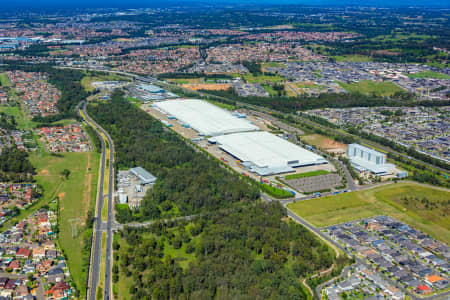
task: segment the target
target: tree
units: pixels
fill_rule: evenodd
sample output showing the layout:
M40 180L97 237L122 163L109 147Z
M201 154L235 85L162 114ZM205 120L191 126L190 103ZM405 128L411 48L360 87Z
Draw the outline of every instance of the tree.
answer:
M61 171L61 175L64 176L65 179L68 180L71 173L70 170L66 169L64 169Z

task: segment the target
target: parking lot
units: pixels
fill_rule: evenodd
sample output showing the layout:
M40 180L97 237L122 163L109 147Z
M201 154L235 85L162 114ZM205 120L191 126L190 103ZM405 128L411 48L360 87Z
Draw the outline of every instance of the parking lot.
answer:
M340 176L336 173L328 174L308 177L285 180L285 182L295 189L307 193L322 191L337 187L342 185L342 180Z

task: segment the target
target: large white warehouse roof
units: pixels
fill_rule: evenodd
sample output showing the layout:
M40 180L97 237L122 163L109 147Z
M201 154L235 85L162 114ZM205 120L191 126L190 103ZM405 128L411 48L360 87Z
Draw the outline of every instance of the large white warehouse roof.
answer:
M225 151L236 157L242 161L244 166L246 166L252 171L260 175L268 175L292 171L294 167L320 164L327 163L325 159L319 155L302 148L279 137L263 131L251 132L238 133L214 137L210 141L219 143L221 148Z
M187 124L201 134L208 136L214 136L224 134L237 132L252 131L258 130L257 126L253 125L247 120L235 117L230 113L216 106L205 101L194 99L190 99L186 100L173 100L158 102L155 105L164 112L176 118L180 121Z

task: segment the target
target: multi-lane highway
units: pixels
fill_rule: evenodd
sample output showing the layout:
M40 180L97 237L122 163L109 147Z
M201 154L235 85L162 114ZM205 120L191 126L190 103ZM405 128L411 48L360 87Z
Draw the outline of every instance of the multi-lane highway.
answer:
M84 118L87 124L95 130L100 139L101 143L102 151L98 191L95 220L94 227L93 242L91 250L91 259L88 279L87 298L91 300L96 300L97 289L100 279L100 269L103 254L105 254L105 258L104 299L111 299L111 282L112 238L113 210L113 196L114 174L113 166L114 156L114 145L108 133L101 127L87 114L86 109L87 102L83 102L78 107L80 116ZM107 195L103 194L105 183L105 169L109 167L109 177L107 183L108 191ZM107 220L105 224L102 220L102 209L105 204L105 198L107 198ZM106 252L102 254L102 233L106 231ZM106 156L109 152L109 157Z

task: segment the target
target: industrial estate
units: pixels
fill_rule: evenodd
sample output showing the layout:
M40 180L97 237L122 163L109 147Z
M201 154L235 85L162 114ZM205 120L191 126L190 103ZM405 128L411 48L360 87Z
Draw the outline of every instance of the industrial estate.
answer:
M0 300L64 299L117 300L209 299L450 300L450 33L448 4L432 3L418 7L410 3L361 5L323 4L313 6L275 3L154 3L148 8L103 8L94 0L91 8L77 2L75 10L59 7L20 10L18 4L6 4L0 18Z

